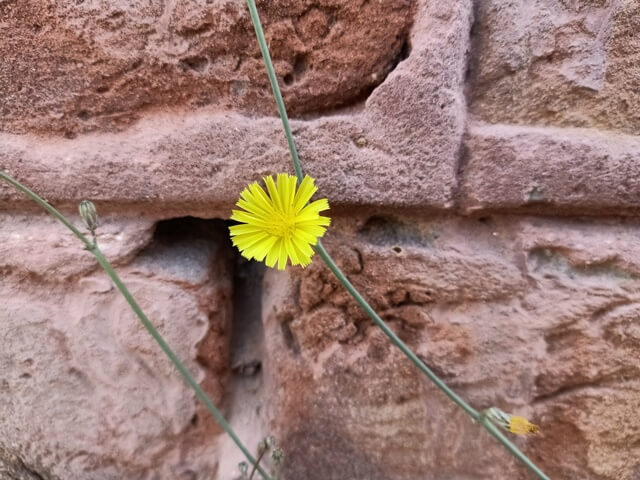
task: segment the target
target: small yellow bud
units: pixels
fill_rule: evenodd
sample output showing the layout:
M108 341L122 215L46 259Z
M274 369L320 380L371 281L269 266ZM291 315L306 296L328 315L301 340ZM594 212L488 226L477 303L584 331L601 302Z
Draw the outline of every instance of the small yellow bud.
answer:
M536 434L540 431L538 426L530 422L524 417L509 414L504 412L496 407L491 407L484 412L484 415L495 424L512 433L523 435Z
M518 416L511 416L509 424L509 431L516 434L526 435L529 434L535 434L539 433L539 427L526 419L522 417Z

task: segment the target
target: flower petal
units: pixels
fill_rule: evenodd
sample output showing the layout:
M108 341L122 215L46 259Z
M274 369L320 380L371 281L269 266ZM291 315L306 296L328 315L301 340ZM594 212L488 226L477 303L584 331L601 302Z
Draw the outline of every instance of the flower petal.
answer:
M294 199L294 211L297 213L303 208L317 190L317 189L312 178L306 175L301 183L297 192Z
M269 252L275 243L277 242L278 238L273 236L269 236L269 237L265 239L258 242L250 247L250 252L249 249L246 253L251 255L251 257L258 261L263 261L268 252Z
M286 266L288 257L287 252L285 245L285 239L283 239L280 243L280 249L278 257L278 270L284 270Z
M277 238L277 240L268 252L266 256L265 262L267 266L272 268L275 266L278 256L280 248L280 244L283 240L281 238Z
M275 207L276 211L282 212L284 211L283 207L278 190L272 176L268 176L263 178L264 180L270 197Z
M269 227L270 223L268 220L258 217L249 213L237 210L232 211L231 219L241 222L262 227Z
M265 231L260 227L255 225L245 224L241 224L235 225L229 227L230 232L231 236L243 234L248 234L260 232Z
M268 234L264 232L260 232L252 234L246 234L234 236L232 239L232 243L239 248L242 252L246 251L255 244L268 238Z
M254 201L260 205L263 209L273 213L275 212L273 202L262 188L257 182L255 182L248 187L253 195Z

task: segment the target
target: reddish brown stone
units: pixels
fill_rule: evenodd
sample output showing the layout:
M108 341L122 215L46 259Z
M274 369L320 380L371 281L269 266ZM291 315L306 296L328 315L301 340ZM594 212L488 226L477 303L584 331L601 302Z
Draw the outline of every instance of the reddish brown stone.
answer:
M638 445L640 241L638 167L639 163L637 65L637 0L537 3L472 2L281 0L258 3L285 97L295 120L291 123L304 166L330 201L332 223L324 242L340 266L395 332L440 376L477 409L496 406L539 423L542 435L513 439L552 479L637 480L640 470ZM151 236L155 220L177 216L227 217L241 189L263 176L292 169L243 0L174 2L0 1L0 145L0 166L57 205L77 223L76 204L85 197L95 200L103 220L97 238L169 341L218 404L250 451L266 434L275 434L286 455L282 480L382 480L440 478L530 479L530 473L421 376L369 320L316 256L309 268L276 272L240 259L230 267L225 222L188 220L164 223ZM106 478L238 479L242 454L186 389L80 245L14 189L0 183L0 374L0 472L22 480Z
M17 479L32 480L29 471L38 479L143 478L151 475L165 478L188 479L194 474L211 477L217 469L215 440L221 431L210 418L112 283L78 241L57 231L51 220L36 217L14 218L3 217L0 275L2 342L0 365L0 476L17 469ZM228 244L220 235L224 232L198 227L198 222L183 222L167 235L167 226L161 226L151 241L148 220L133 223L105 218L97 239L144 311L213 400L220 405L228 377L228 360L230 325L230 286Z
M208 106L210 110L230 109L250 114L274 114L275 108L245 1L212 2L202 0L168 3L155 0L148 2L108 2L100 0L74 1L29 0L24 2L5 1L0 4L0 85L4 100L0 106L0 131L54 133L69 136L92 130L121 130L146 112L162 109L187 110ZM358 3L339 1L259 2L266 35L289 110L294 114L322 111L358 101L382 81L397 62L412 22L416 6L416 0L391 0Z
M587 129L567 129L478 124L471 124L465 140L465 161L462 171L460 191L461 209L468 213L486 210L531 211L552 214L637 214L640 210L640 141L637 137Z
M521 2L504 2L500 0L484 0L477 3L472 41L474 52L471 68L471 111L485 121L492 123L536 124L575 127L590 127L640 134L640 68L637 58L640 47L640 3L636 0L600 0L584 2L558 2L550 0L538 0L527 5Z
M390 217L375 224L354 216L338 220L325 245L343 263L350 254L344 245L361 252L361 268L348 275L394 329L453 388L479 410L493 406L528 417L541 427L542 435L514 440L552 478L634 479L639 469L637 406L639 369L640 333L637 327L639 271L638 255L639 222L615 220L592 222L494 216L478 220ZM289 454L285 471L292 478L424 478L424 472L437 472L437 476L528 479L532 476L427 382L417 372L358 309L317 259L308 269L267 273L268 293L263 306L270 387L272 420ZM353 321L358 333L346 338L334 335L341 325ZM428 289L429 296L420 301L413 300L410 291ZM413 278L410 273L424 269L424 273Z
M234 112L204 111L174 114L149 111L148 117L121 133L88 133L73 139L52 139L31 135L0 134L0 166L56 204L75 203L86 197L102 201L102 209L137 208L152 216L175 215L227 216L241 189L261 176L292 169L279 119L252 119ZM315 177L323 195L328 197L332 205L382 205L427 208L451 208L454 203L457 164L465 117L463 88L471 6L465 3L446 7L422 6L418 14L405 52L409 57L397 65L392 74L370 96L361 111L293 123L305 170ZM407 21L405 4L370 2L366 8L388 8ZM0 202L23 202L24 197L1 184ZM149 89L142 76L123 83L128 88ZM385 21L369 16L376 25L395 22L385 17ZM166 76L153 74L152 78L160 82ZM300 85L295 82L290 91L299 91ZM344 5L345 11L351 12L356 7ZM334 28L347 28L340 21ZM310 13L312 20L319 15Z

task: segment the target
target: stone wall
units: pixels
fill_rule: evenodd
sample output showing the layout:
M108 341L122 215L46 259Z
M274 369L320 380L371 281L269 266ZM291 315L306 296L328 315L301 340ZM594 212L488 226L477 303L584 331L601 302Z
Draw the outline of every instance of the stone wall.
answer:
M563 1L279 0L258 2L305 169L331 203L333 224L326 236L326 247L373 305L420 357L478 410L494 405L526 416L540 425L543 434L514 440L552 479L635 480L640 479L640 71L640 0ZM529 479L531 475L422 377L370 323L317 258L310 267L279 272L243 260L229 245L226 221L242 187L266 174L292 170L244 0L139 1L65 0L0 0L0 166L77 220L76 204L85 197L94 200L103 218L97 240L151 318L252 450L267 433L275 435L288 455L281 476L286 480ZM87 252L63 228L10 187L0 183L0 479L82 480L87 479L237 479L241 454L197 402Z

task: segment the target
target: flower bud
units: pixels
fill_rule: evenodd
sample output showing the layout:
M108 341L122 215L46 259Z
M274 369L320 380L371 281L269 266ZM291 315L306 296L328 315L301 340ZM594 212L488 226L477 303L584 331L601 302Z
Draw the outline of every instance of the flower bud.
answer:
M269 446L267 442L266 438L265 438L258 443L257 448L257 454L260 455L262 454L269 449Z
M529 422L526 418L504 412L496 407L491 407L484 412L484 415L495 424L504 429L512 433L523 435L535 434L539 433L539 427L533 423Z
M284 460L285 454L282 448L278 447L275 447L271 453L271 457L273 462L276 466L281 464Z
M93 233L97 229L99 222L97 212L95 206L92 201L84 200L79 204L79 213L85 224L88 230Z

